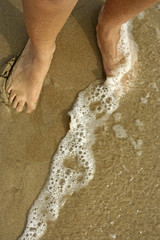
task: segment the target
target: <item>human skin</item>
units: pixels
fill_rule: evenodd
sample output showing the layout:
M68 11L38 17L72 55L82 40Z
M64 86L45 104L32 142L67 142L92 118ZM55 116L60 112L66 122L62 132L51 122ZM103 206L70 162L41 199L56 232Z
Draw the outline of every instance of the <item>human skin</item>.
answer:
M159 1L155 0L106 0L105 4L102 7L99 14L97 28L96 26L97 34L97 39L98 45L100 49L102 57L104 69L107 76L111 76L116 66L120 60L120 58L117 54L117 44L120 37L120 31L121 25L130 19L151 6Z
M24 16L29 38L29 40L22 53L11 77L11 84L8 86L7 91L9 95L9 101L17 112L21 112L25 104L27 107L27 113L31 113L36 107L37 103L43 84L46 75L50 66L51 61L56 47L55 42L58 34L64 25L71 12L78 0L22 0L23 4ZM123 23L147 8L159 1L155 0L106 0L106 2L101 9L98 19L97 30L97 40L101 53L105 72L107 76L111 75L116 66L120 60L117 56L117 44L120 36L120 28Z
M20 57L19 61L16 65L11 77L11 85L7 89L9 96L9 101L16 110L17 112L21 112L26 103L27 109L27 113L31 113L36 107L37 103L42 87L44 80L49 68L55 49L55 41L58 34L62 28L67 19L78 0L22 0L23 4L24 16L29 38L28 42Z

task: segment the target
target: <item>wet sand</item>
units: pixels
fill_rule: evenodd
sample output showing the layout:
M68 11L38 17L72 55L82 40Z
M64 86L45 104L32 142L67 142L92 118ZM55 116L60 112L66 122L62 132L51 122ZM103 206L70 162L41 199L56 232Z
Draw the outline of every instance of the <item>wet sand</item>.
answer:
M160 110L160 71L158 67L160 63L160 38L157 34L157 28L160 28L160 16L158 8L153 7L146 11L143 19L135 18L133 32L134 38L139 48L139 71L135 85L121 100L120 105L116 112L120 113L121 119L117 119L114 113L103 127L96 130L96 142L93 147L96 165L95 176L88 186L75 193L69 198L60 212L59 217L55 222L49 223L48 229L42 240L62 239L67 240L80 240L85 239L89 240L128 239L158 240L160 235L160 212L159 208L160 194L160 181L159 177L160 165L160 130L159 126ZM101 57L96 42L95 29L98 13L102 2L95 0L80 0L57 39L57 49L44 85L36 111L30 115L23 113L17 114L0 99L0 115L1 119L0 132L1 137L0 146L0 186L1 190L0 199L0 240L16 240L24 228L28 211L43 185L48 174L50 162L60 140L66 133L69 127L69 119L67 112L71 109L79 91L85 88L92 82L98 79L105 79L101 61ZM22 50L27 39L22 13L22 6L16 1L1 0L0 19L0 68L12 57ZM117 138L113 127L117 124L121 126L127 134L125 138ZM1 81L1 95L4 94Z

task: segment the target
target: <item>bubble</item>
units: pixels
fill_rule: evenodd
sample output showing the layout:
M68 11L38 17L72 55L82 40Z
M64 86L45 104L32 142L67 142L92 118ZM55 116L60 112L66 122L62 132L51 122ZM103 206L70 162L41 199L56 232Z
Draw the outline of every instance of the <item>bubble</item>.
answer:
M69 113L70 119L70 128L65 137L61 141L56 152L53 157L48 178L42 190L30 210L28 216L27 224L23 234L18 240L37 240L42 237L46 230L48 221L53 221L58 217L60 208L61 209L66 201L68 196L70 196L76 191L87 185L94 175L95 169L95 165L92 147L95 141L94 133L96 128L100 126L119 106L119 101L124 92L124 88L121 82L122 76L131 69L132 65L131 51L130 34L128 31L128 23L122 25L118 47L118 51L122 51L124 56L124 61L116 68L114 77L108 77L103 85L100 81L94 82L87 88L79 93L78 97L72 109ZM121 138L126 134L123 132L117 124L118 128L114 127ZM140 149L141 142L137 140L136 145L137 149ZM116 234L112 234L112 238L116 238Z

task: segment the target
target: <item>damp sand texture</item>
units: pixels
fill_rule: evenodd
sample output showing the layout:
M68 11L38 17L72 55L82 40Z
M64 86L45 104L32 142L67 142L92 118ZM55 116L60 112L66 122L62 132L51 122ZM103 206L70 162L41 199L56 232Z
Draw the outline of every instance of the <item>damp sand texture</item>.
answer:
M159 219L159 171L160 167L159 136L159 106L160 73L158 68L159 64L159 36L157 32L159 28L159 7L154 7L144 12L144 16L135 19L133 23L133 35L139 49L138 55L139 71L135 86L121 99L118 109L107 121L105 126L98 127L95 132L95 142L93 150L96 167L94 177L87 186L69 197L60 212L57 220L48 224L48 229L43 239L120 239L158 239L160 234ZM1 197L0 240L18 239L25 226L27 213L41 189L47 177L53 153L55 152L60 140L64 137L69 128L69 119L67 112L71 110L78 92L86 87L97 79L103 79L101 59L96 43L95 34L96 19L101 3L97 1L80 1L58 38L56 54L42 92L37 110L30 116L23 114L17 115L3 103L0 104L1 120L0 134L1 132L0 152L1 170ZM2 54L10 59L13 51L11 42L7 37L2 25L0 44L5 43L6 48L1 48ZM16 11L21 12L21 6L11 1ZM12 29L13 33L10 38L19 31L18 25ZM19 27L23 23L20 18ZM18 52L22 46L20 41ZM71 30L74 34L70 39ZM74 52L71 62L71 52ZM7 0L3 5L8 6Z

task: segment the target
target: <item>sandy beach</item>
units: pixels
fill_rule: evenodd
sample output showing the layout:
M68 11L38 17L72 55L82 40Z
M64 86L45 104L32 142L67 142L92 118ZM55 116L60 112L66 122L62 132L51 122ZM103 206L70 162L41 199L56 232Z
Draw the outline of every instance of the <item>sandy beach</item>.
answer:
M138 75L134 85L121 99L119 107L110 117L102 127L97 128L95 132L96 140L93 147L96 169L94 177L87 186L69 196L56 221L48 223L47 233L40 240L110 240L114 239L123 240L159 240L160 230L160 102L160 2L133 20L133 37L138 46ZM78 93L92 82L101 79L105 80L101 58L96 39L96 32L97 16L103 1L95 0L80 0L59 35L57 41L57 48L40 97L37 108L32 114L28 115L24 112L17 114L6 102L5 79L1 77L0 82L0 167L0 240L17 240L24 230L28 212L30 208L44 184L49 171L51 159L57 148L60 141L65 135L69 128L70 117L67 113L71 110ZM2 72L7 61L21 52L27 41L27 35L23 17L21 1L11 0L0 0L0 68ZM118 136L115 131L117 124L123 131L123 137Z

